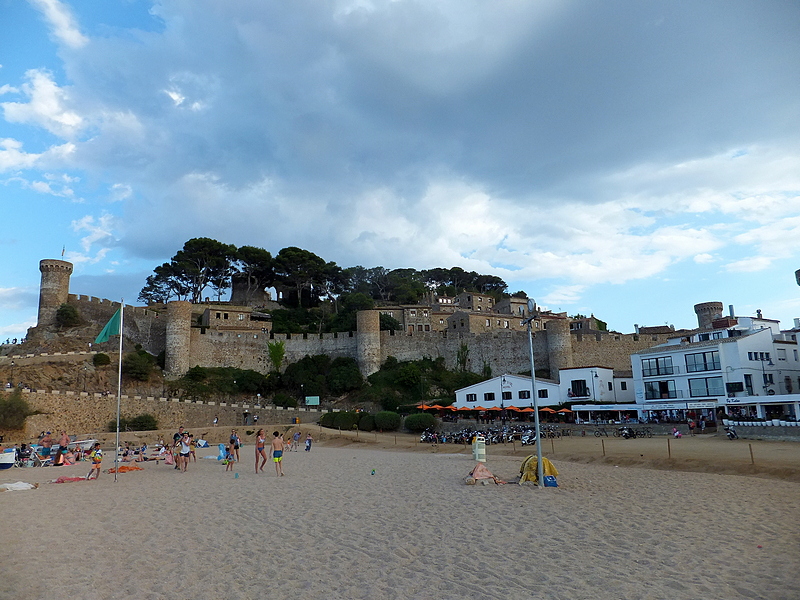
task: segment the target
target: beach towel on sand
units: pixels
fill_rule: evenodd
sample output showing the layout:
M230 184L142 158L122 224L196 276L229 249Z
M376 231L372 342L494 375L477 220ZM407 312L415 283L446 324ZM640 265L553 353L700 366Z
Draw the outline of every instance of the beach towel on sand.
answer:
M0 491L20 491L33 489L38 488L38 484L32 484L20 481L13 483L7 483L0 485Z
M503 484L507 483L494 476L489 470L484 463L477 463L473 469L465 479L466 484L473 484L480 480L491 480L497 484Z
M530 481L538 484L537 467L537 455L530 455L524 459L520 469L520 478L519 483ZM546 457L542 458L543 475L558 477L558 472L552 463Z
M138 466L132 465L123 465L119 467L119 473L132 472L130 471L144 470L143 468ZM107 470L108 473L115 473L116 469L112 468Z

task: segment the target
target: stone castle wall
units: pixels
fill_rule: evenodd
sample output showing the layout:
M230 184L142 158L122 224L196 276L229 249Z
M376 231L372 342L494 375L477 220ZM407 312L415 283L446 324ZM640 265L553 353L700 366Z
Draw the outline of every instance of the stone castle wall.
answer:
M242 403L238 404L226 404L187 402L171 399L122 395L120 409L122 418L130 418L143 414L152 414L157 420L160 428L176 428L181 425L194 430L211 427L214 417L219 417L219 426L243 428L243 413L245 409L252 415L258 415L260 424L290 424L297 417L302 424L317 423L322 412L310 409L286 409L272 406L265 408ZM55 433L65 429L71 435L89 436L108 432L108 423L116 420L116 396L79 392L39 391L25 393L24 397L32 409L41 413L27 418L22 436L24 440L35 439L42 430ZM16 438L15 432L7 432L9 439Z
M647 349L659 344L665 343L672 334L646 334L648 335L604 333L592 335L573 334L571 347L573 356L574 367L597 366L605 366L613 368L617 374L631 371L631 354Z

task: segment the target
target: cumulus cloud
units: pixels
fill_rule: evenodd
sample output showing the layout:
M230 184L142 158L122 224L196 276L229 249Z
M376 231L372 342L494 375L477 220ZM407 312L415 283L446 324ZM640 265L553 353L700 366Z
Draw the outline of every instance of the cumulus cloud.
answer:
M89 40L81 32L69 8L64 4L56 0L28 0L31 5L41 12L50 28L53 35L58 41L71 48L80 48L86 45Z
M52 74L46 71L38 69L31 69L26 74L27 82L22 85L22 91L29 99L28 103L12 102L0 103L4 111L5 119L10 122L37 125L62 138L69 139L79 132L84 123L84 119L76 112L68 107L69 101L69 95L65 89L58 86L53 79Z
M58 82L49 71L30 69L23 84L9 83L0 92L25 94L26 102L2 102L6 121L42 128L70 142L28 155L15 140L0 141L0 170L32 168L88 173L80 181L58 183L77 191L85 180L102 180L103 199L74 224L82 249L75 261L101 261L111 247L122 246L132 256L165 260L190 237L209 236L231 243L260 245L275 251L286 245L301 245L343 265L454 266L498 274L509 282L547 281L549 304L575 303L595 285L655 277L685 260L694 265L724 264L732 272L769 268L775 258L795 254L799 215L800 147L792 134L800 125L798 78L786 64L799 64L791 8L772 5L770 10L729 9L724 3L665 9L657 3L575 5L555 2L470 4L449 0L422 3L367 0L223 3L200 0L188 3L156 3L152 10L160 27L91 41L93 51L66 54L68 81ZM36 0L56 36L73 50L87 43L74 16L56 0ZM752 251L748 260L730 261L729 249ZM30 180L58 191L55 181L31 175Z

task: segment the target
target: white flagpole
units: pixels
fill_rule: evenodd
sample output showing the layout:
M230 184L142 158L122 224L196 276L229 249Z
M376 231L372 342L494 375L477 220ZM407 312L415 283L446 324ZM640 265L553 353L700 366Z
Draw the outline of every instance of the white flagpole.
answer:
M116 428L114 480L116 482L119 469L120 419L121 392L122 374L123 331L124 319L124 299L121 299L120 311L119 334L119 352L118 375L117 398L116 423Z

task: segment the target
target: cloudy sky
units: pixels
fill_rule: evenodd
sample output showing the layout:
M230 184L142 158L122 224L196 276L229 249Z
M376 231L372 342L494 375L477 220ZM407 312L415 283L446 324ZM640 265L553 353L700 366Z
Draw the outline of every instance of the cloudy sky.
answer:
M800 313L800 291L793 277L800 261L800 4L788 1L735 2L388 0L149 0L0 0L0 188L4 228L0 241L0 338L20 336L36 321L40 259L64 257L75 264L71 291L134 302L147 274L194 236L277 251L289 244L306 248L341 266L460 267L499 276L551 309L596 314L616 330L631 332L634 324L692 326L696 302L720 301L746 316L759 308L788 327Z

